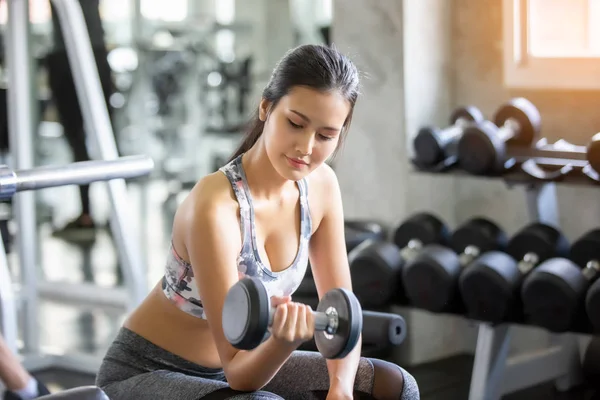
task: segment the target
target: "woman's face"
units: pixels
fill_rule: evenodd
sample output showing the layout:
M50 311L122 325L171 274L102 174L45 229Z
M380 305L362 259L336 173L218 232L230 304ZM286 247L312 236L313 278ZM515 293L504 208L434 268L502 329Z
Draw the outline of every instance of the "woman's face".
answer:
M291 89L268 114L270 104L263 100L260 105L259 114L261 120L266 121L263 132L263 137L267 154L276 171L284 178L295 181L303 178L320 166L332 155L338 144L343 126L349 114L351 105L337 91L327 92L320 92L310 88L298 86Z

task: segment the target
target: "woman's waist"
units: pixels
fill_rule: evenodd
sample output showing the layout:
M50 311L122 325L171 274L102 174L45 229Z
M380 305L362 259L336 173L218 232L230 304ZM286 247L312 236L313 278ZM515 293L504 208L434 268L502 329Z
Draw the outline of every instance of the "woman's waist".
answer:
M178 356L188 361L212 368L221 368L219 355L207 321L190 315L180 310L168 299L164 295L160 287L155 287L144 302L130 315L123 327L141 336L157 346Z

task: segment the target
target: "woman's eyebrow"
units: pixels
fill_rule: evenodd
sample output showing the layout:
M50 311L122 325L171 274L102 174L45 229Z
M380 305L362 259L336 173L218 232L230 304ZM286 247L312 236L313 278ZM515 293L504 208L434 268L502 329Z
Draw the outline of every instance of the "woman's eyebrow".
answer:
M311 122L309 118L305 115L295 110L291 109L289 110L294 113L304 120L305 121L309 123ZM329 127L324 127L321 129L336 131L336 132L341 130L339 128Z

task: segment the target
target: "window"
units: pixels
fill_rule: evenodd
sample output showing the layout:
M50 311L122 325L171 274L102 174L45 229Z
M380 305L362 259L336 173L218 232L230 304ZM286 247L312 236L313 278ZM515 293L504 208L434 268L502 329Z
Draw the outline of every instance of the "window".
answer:
M595 90L600 89L600 0L504 0L504 75L505 85L511 88L561 89Z

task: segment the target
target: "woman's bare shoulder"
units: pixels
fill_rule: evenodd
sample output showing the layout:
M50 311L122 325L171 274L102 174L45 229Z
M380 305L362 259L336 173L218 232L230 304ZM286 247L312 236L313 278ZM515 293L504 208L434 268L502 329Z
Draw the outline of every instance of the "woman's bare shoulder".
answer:
M174 217L173 226L173 241L175 246L195 228L198 224L214 225L211 221L219 220L228 223L237 220L239 208L231 185L227 177L222 172L218 171L205 176L199 180L189 194L179 206ZM183 249L180 250L185 253Z
M312 216L317 222L316 226L326 213L328 208L331 206L331 200L337 198L339 194L339 185L336 174L332 167L327 164L323 164L312 172L306 179L308 188L309 202Z

